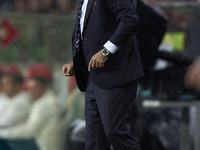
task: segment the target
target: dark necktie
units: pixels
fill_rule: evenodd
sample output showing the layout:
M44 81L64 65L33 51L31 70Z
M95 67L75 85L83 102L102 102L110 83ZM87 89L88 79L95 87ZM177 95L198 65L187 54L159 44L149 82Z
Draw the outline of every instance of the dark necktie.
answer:
M73 43L74 41L73 46L73 57L76 53L76 52L80 50L79 47L80 47L79 43L80 45L81 35L80 20L82 13L82 8L84 0L81 0L79 6L76 20L75 27L75 35L74 39Z

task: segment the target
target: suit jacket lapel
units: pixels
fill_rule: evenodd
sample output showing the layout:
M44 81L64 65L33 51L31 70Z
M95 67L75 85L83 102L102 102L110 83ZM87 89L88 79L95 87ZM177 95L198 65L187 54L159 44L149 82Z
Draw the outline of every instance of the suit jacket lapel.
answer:
M89 0L88 3L86 11L86 13L84 21L84 28L85 26L86 23L92 8L93 4L94 5L93 1L94 3L94 0Z

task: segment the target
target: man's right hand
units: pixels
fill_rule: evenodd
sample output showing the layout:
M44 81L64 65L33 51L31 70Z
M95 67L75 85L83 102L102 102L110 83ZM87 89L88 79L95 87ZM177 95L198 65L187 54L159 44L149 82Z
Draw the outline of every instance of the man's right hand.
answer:
M74 68L73 61L72 61L69 63L64 65L62 69L62 74L66 76L73 76L74 74Z

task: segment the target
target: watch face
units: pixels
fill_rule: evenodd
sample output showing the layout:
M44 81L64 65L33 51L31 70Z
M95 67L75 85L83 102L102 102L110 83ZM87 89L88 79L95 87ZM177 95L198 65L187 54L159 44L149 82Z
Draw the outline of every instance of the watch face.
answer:
M104 50L102 52L104 56L107 56L109 53L110 52L106 49L102 49Z
M107 54L107 52L105 48L103 51L104 54Z

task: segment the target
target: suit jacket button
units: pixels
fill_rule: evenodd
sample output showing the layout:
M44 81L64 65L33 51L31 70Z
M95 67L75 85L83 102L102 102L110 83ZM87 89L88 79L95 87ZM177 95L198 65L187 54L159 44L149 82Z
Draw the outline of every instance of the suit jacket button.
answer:
M83 40L84 40L88 39L84 37Z

